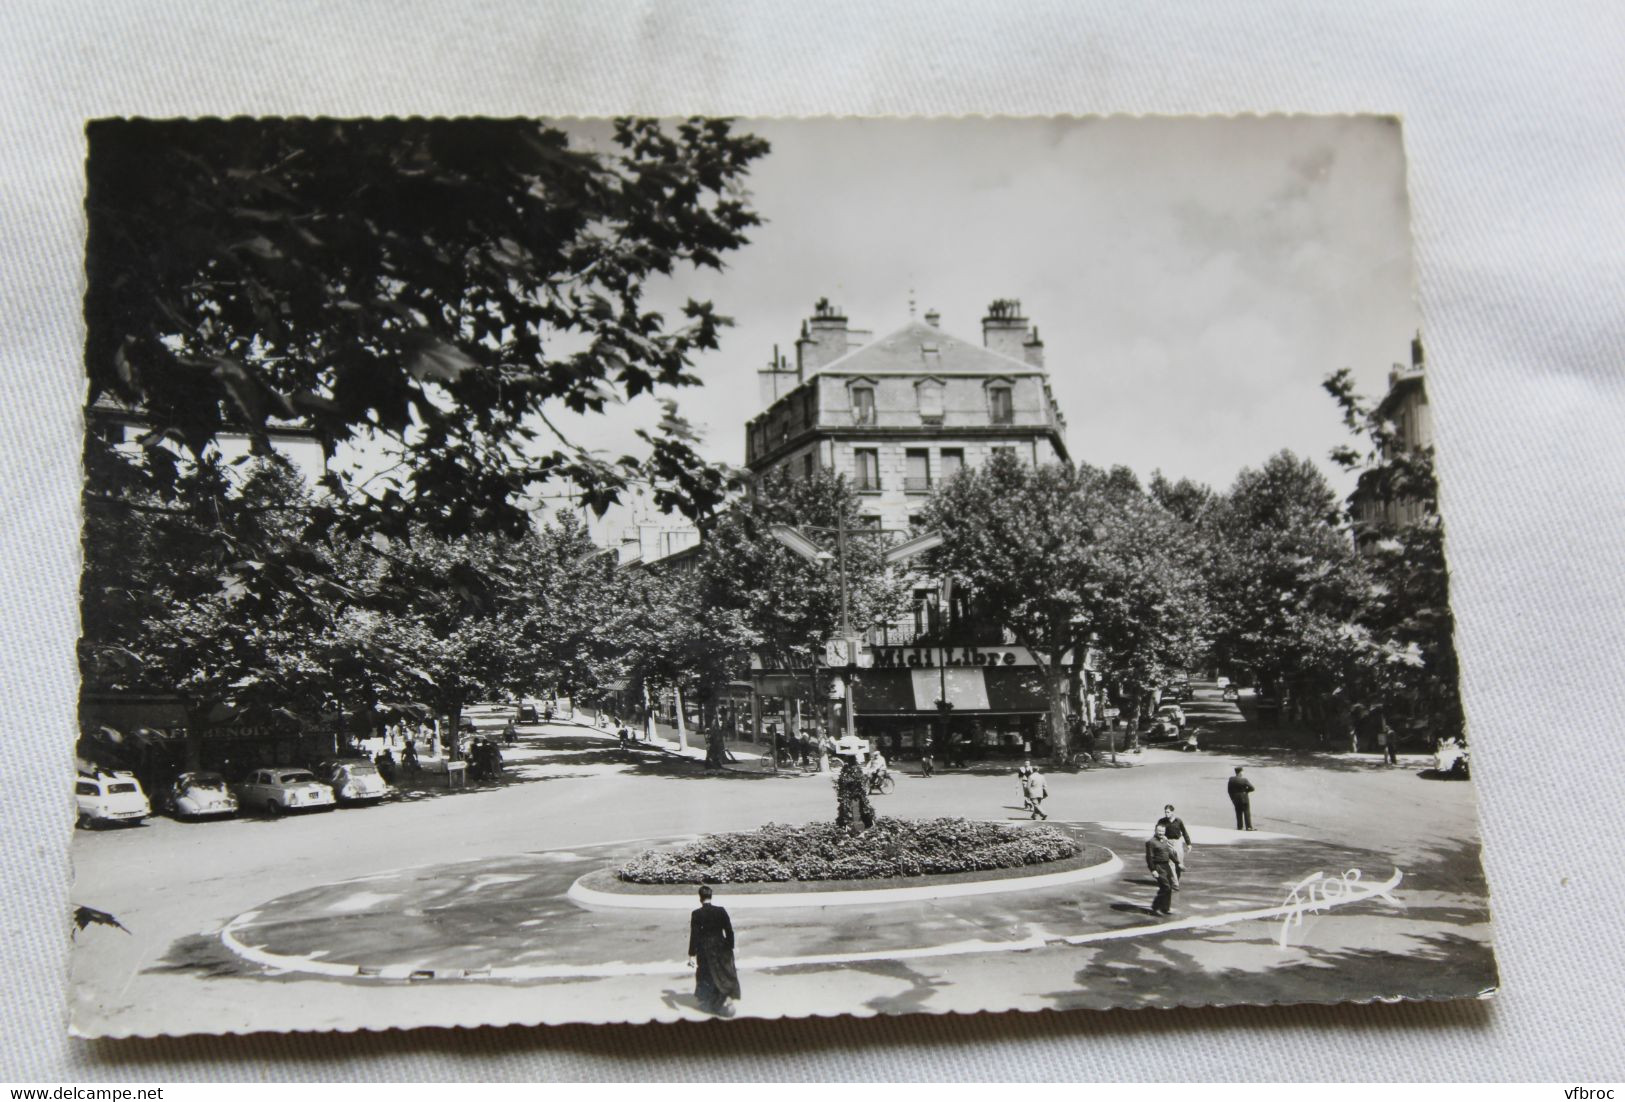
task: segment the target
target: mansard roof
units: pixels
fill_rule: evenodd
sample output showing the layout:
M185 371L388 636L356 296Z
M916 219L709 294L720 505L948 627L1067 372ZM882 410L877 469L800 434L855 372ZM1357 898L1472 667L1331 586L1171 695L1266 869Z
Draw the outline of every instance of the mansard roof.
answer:
M812 374L867 375L917 374L922 376L1045 375L1044 369L963 340L923 321L912 320L902 327L849 351ZM935 355L928 355L928 349L935 349Z

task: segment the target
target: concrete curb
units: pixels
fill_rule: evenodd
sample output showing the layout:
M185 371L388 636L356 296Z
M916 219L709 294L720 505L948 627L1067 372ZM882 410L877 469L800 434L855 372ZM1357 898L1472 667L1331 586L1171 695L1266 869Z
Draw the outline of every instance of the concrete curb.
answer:
M1107 861L1066 872L934 885L835 891L726 895L726 884L719 887L729 910L874 905L954 898L1054 888L1106 878L1123 870L1123 860L1109 849ZM697 905L694 893L650 895L612 893L584 887L580 877L570 887L565 896L578 905L592 910L669 910L690 911Z

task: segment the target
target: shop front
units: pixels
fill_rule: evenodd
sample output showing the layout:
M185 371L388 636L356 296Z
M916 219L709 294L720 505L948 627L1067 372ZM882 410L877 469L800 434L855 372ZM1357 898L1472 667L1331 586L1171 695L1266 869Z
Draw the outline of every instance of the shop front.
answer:
M797 698L812 698L811 688L851 678L855 733L895 760L917 759L930 747L938 760L1001 759L1048 755L1051 749L1048 693L1044 673L1027 650L1018 646L974 647L881 646L864 648L856 670L834 670L822 665L809 670L761 669L753 670L752 683L759 695L761 714L777 718L784 703L794 707ZM943 743L943 713L938 702L946 699L952 706L947 717L949 743Z

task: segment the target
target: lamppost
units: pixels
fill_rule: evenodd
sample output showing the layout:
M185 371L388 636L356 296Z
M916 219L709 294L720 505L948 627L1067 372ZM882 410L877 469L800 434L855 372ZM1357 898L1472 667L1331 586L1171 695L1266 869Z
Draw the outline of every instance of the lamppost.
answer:
M887 535L894 530L864 529L850 533L846 527L844 511L839 511L835 528L806 525L801 528L784 524L770 525L770 534L779 542L808 561L819 563L837 562L840 590L840 609L839 642L832 640L826 646L826 657L832 667L840 657L847 671L844 681L844 728L847 739L855 739L855 699L853 689L853 673L859 665L858 641L851 632L849 587L846 559L848 535ZM912 538L886 552L884 557L886 564L897 564L941 546L943 538L940 532L929 532ZM832 554L803 532L810 531L836 534L836 552Z

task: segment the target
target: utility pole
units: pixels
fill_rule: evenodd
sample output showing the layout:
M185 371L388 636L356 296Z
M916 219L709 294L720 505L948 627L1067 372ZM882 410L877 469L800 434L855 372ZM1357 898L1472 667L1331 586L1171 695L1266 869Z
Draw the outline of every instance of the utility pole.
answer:
M845 734L848 740L855 739L855 693L853 684L857 657L853 645L849 613L848 579L846 564L846 530L844 520L845 512L843 508L837 512L837 554L841 601L841 634L847 648L848 668L845 683Z

